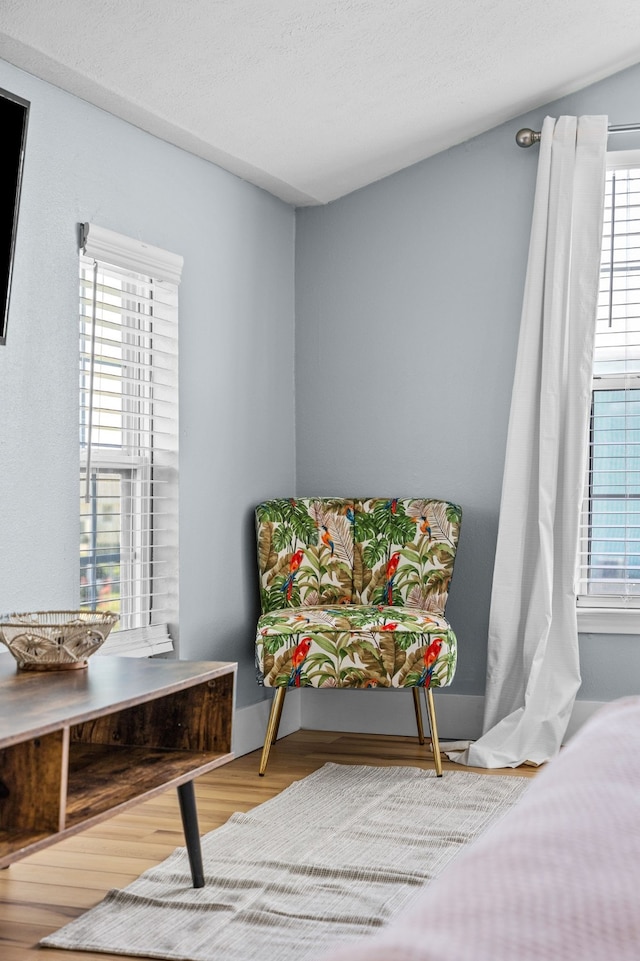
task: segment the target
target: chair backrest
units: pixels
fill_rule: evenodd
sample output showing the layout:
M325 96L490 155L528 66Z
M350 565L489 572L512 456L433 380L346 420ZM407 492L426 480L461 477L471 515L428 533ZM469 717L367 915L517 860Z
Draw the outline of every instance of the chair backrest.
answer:
M256 508L256 519L262 612L288 607L334 605L351 602L353 595L353 571L354 549L353 526L354 500L333 498L293 498L267 501Z
M458 541L462 512L459 506L446 501L424 498L292 498L267 501L256 507L256 521L262 613L286 607L353 604L412 607L444 614Z

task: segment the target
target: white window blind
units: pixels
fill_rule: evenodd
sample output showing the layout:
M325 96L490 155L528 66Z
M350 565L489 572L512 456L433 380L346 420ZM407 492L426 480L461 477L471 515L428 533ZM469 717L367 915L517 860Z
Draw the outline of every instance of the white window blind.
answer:
M178 287L183 258L87 223L83 226L80 261L79 376L80 400L80 604L82 608L115 610L121 619L101 651L122 654L152 654L171 649L170 632L178 621Z
M640 609L640 153L610 154L606 184L605 211L594 361L588 473L582 515L579 567L579 608ZM609 630L616 630L608 617Z

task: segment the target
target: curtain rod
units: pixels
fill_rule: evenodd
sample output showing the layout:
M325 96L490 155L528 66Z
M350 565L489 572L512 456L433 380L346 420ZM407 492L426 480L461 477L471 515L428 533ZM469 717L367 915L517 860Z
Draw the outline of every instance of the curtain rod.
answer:
M522 128L516 133L515 138L516 142L519 146L524 148L529 147L539 142L541 138L541 132L532 130L531 128ZM608 133L624 132L640 130L640 123L632 124L608 125Z

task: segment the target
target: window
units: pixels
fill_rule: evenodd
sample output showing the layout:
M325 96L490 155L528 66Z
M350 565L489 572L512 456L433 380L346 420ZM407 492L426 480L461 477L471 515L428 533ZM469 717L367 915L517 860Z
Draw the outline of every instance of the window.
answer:
M178 458L177 295L182 259L92 225L84 224L80 259L79 376L80 404L80 607L115 610L121 618L106 645L111 653L158 653L172 648L168 631L178 623Z
M640 625L640 151L609 155L606 185L604 224L594 359L588 473L582 513L580 554L579 625L581 631L637 632Z

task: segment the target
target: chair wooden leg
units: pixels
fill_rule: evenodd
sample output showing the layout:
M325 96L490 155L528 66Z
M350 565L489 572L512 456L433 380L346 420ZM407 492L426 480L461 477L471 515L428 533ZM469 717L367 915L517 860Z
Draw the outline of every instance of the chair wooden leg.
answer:
M278 687L273 698L265 738L259 771L259 776L264 776L268 761L270 750L277 737L286 691L286 687Z
M414 704L417 725L419 742L422 746L425 742L423 723L420 700L420 688L415 685L412 689Z
M276 710L275 722L273 731L272 744L276 743L278 736L280 723L282 715L285 695L287 688L282 687L276 691L275 700L277 701ZM280 695L280 690L283 693Z
M425 695L427 706L427 710L431 735L432 746L433 750L436 774L438 777L442 777L442 765L436 719L435 708L433 698L433 693L431 688L425 688Z

